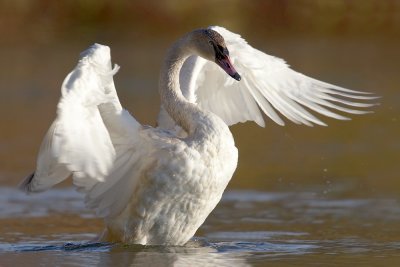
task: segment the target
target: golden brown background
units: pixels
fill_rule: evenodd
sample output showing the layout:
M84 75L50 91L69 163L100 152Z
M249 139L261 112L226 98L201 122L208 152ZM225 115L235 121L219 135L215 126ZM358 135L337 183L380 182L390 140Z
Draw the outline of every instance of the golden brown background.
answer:
M382 97L379 106L373 108L374 113L362 116L353 116L353 121L345 122L324 119L330 126L310 128L289 123L284 127L274 125L269 119L265 129L257 127L253 122L232 127L239 151L239 166L229 187L262 190L300 190L316 188L321 193L360 195L399 194L400 136L399 114L400 54L400 1L358 0L329 0L207 1L54 1L2 0L0 4L0 174L0 185L14 186L35 167L36 154L43 136L54 117L61 83L68 72L75 66L80 52L96 41L111 46L113 61L122 67L115 80L122 104L142 123L154 125L159 103L157 92L158 70L166 48L179 36L195 28L218 24L240 34L252 45L268 53L285 59L296 70L313 77L345 87L372 92Z

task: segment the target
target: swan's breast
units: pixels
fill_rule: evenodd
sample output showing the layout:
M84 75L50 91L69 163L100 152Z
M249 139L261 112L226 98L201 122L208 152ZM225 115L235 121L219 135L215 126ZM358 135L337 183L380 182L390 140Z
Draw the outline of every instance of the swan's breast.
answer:
M140 181L135 191L130 204L119 220L125 221L122 227L129 230L124 233L126 241L145 244L184 244L191 238L220 200L223 192L232 176L237 164L237 150L229 136L221 136L222 141L208 140L203 143L195 142L189 143L182 141L165 144L156 149L152 157L156 159L153 165L143 172Z

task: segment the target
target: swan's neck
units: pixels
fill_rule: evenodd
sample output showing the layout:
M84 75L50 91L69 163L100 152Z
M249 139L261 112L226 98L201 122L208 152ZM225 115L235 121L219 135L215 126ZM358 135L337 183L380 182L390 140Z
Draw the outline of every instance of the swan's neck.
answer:
M163 106L173 120L189 134L193 133L196 127L196 117L201 115L201 111L195 104L191 103L184 97L180 88L179 75L180 70L183 64L188 57L193 54L192 45L189 35L186 35L175 43L169 50L162 66L159 84L159 89L161 97L161 101Z

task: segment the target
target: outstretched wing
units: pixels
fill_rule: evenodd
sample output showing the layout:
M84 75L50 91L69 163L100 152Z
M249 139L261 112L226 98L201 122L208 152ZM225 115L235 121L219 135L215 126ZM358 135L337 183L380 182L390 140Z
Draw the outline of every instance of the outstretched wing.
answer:
M140 173L139 158L147 153L145 146L141 145L139 132L142 127L120 104L113 81L113 75L118 71L118 65L112 69L109 47L95 44L81 54L81 58L77 66L65 79L62 86L62 94L57 109L57 117L46 134L39 152L36 171L22 182L21 187L28 192L33 192L45 190L65 179L72 174L74 184L82 191L86 192L86 201L89 207L94 208L103 216L109 216L120 211L128 201Z
M196 95L196 101L202 108L210 111L221 117L229 126L239 122L254 121L260 126L264 126L264 120L260 110L280 126L285 124L279 113L294 123L312 126L312 124L325 125L321 120L312 114L311 110L320 114L337 119L344 120L349 119L336 111L354 114L363 114L369 111L353 109L369 107L375 104L357 102L357 100L368 100L376 98L366 93L350 90L308 77L289 68L284 60L266 54L252 47L238 35L223 28L215 26L211 28L223 36L230 53L231 61L242 78L239 83L227 75L215 64L198 57L190 58L181 73L181 77L191 77L192 80L182 79L182 91L194 91Z

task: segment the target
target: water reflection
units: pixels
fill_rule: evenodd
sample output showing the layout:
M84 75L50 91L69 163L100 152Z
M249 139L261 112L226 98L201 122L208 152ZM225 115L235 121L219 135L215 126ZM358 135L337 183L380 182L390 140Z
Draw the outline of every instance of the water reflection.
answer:
M143 247L130 250L131 253L125 253L125 250L121 251L123 255L123 263L127 266L250 266L244 257L244 253L237 253L233 251L225 253L220 253L217 249L207 246L205 247L183 247L155 248L143 248ZM116 262L122 262L117 253L112 253L100 259L101 263L107 262L112 265Z
M25 262L27 257L31 257L34 262L39 265L43 264L55 266L62 265L66 262L72 265L76 264L80 266L250 266L244 257L245 253L231 249L225 244L226 252L222 253L212 245L205 246L201 243L193 242L183 247L162 247L158 246L124 245L117 245L102 243L69 243L62 245L50 245L44 246L29 244L16 245L8 248L8 252L21 252L25 253L22 258L21 263ZM19 261L16 257L11 256L4 263L11 262L18 265ZM39 256L38 252L46 255L46 259L43 259L42 255ZM39 257L32 256L33 251Z

